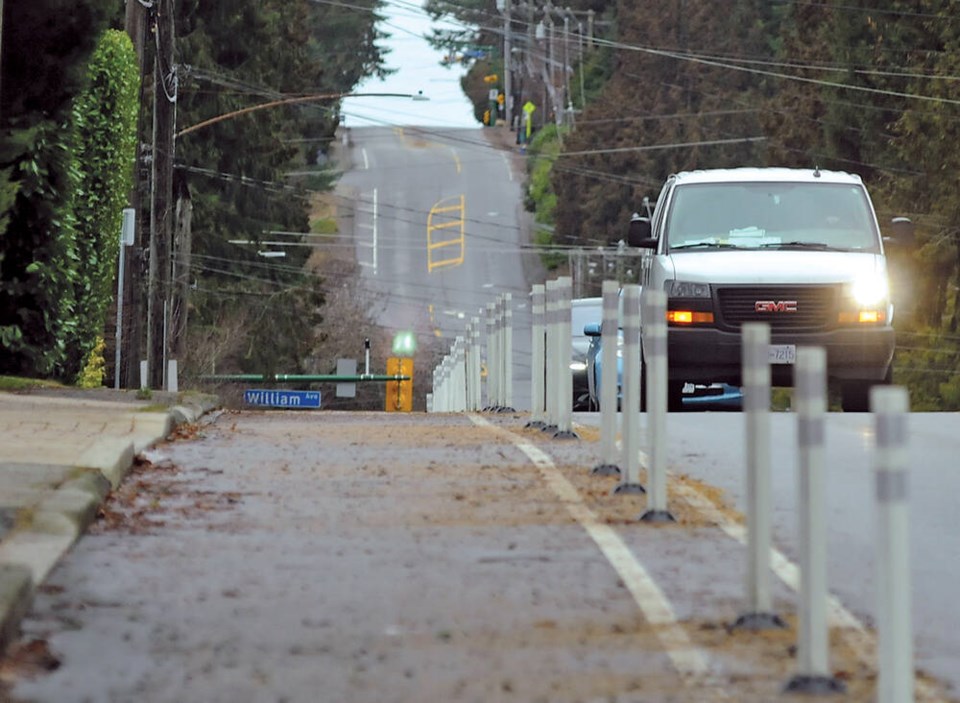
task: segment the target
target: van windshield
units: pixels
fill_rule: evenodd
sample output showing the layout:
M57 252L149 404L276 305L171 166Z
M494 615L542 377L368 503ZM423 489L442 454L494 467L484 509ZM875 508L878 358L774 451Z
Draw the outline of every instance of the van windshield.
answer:
M711 183L678 185L674 192L666 224L666 242L670 250L737 249L802 249L806 250L879 251L876 223L865 190L856 184L764 182L760 183Z

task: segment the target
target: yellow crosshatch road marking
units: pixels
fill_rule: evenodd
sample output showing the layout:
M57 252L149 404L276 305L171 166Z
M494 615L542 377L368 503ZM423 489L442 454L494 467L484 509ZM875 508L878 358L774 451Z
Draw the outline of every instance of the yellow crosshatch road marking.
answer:
M438 202L431 209L428 216L427 237L428 272L432 272L437 268L458 266L464 262L465 228L464 213L466 197L462 194ZM456 201L451 205L446 203Z
M427 148L435 146L426 139L414 128L412 137L403 127L394 127L393 130L400 140L404 147L411 148Z

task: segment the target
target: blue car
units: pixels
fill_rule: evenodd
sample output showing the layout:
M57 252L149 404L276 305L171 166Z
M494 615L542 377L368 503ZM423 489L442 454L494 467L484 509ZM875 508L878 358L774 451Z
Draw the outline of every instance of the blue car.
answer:
M686 410L742 410L742 393L740 388L724 383L718 383L706 385L697 385L688 383L683 387L682 408ZM582 332L591 340L586 355L589 402L590 409L595 411L600 409L600 385L603 373L602 362L602 339L600 331L600 324L587 324ZM622 352L623 342L622 331L618 330L617 369L617 387L618 409L622 398Z

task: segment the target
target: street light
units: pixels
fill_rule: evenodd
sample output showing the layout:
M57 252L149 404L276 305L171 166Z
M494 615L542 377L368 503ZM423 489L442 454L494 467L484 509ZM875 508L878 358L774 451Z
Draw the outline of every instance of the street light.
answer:
M242 115L265 109L284 105L306 103L332 99L339 99L349 97L395 97L406 98L416 101L426 101L430 99L423 95L421 90L417 94L405 93L332 93L302 96L280 99L244 108L214 117L182 130L176 134L178 138L213 124Z

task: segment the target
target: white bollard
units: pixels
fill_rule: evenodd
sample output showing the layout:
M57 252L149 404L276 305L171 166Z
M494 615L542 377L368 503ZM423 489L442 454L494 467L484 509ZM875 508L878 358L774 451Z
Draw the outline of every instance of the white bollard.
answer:
M621 462L621 481L614 490L614 494L636 494L646 492L639 480L640 416L640 285L630 284L623 287L623 316L622 325L624 341L623 348L622 401L622 442L623 454Z
M826 397L826 351L822 348L798 348L794 375L798 436L799 525L801 584L799 591L799 610L797 660L797 672L785 687L785 691L816 695L844 693L845 685L832 675L829 666L829 645L827 621L827 588L826 565L827 561L824 458Z
M545 411L544 401L545 385L545 328L544 324L545 288L543 284L532 285L531 301L531 415L526 427L539 428L544 427Z
M492 411L499 405L498 390L498 373L497 369L498 361L497 355L499 350L497 342L496 329L496 303L487 303L486 308L486 335L487 369L486 385L487 393L487 403L485 407L486 411Z
M466 399L466 352L463 336L457 336L451 352L453 360L453 371L452 375L453 385L453 410L457 412L463 412L467 410Z
M557 368L559 376L558 393L558 406L557 429L553 437L559 439L578 439L577 435L572 430L572 408L573 380L570 365L572 354L572 322L571 317L572 279L568 277L559 277L558 282L557 327L557 351L558 355Z
M616 434L618 413L617 384L617 358L619 315L619 282L612 280L605 280L602 284L602 310L601 333L602 348L600 361L603 371L599 389L601 422L601 462L593 468L592 473L598 475L620 475L619 460L616 450Z
M480 333L480 317L473 317L471 323L472 328L470 337L471 355L471 366L469 370L472 378L472 386L473 390L471 407L472 411L479 411L482 407L482 367Z
M178 364L177 360L170 359L167 363L167 391L171 393L178 393Z
M146 360L141 360L139 364L140 386L140 390L145 390L149 388L148 361Z
M646 393L647 423L647 452L650 462L647 473L648 510L639 518L643 521L659 523L676 521L667 508L666 433L667 409L667 381L668 371L666 314L667 296L663 290L647 289L643 290L642 301L643 358L646 364L646 372L642 391Z
M877 452L875 470L878 517L877 579L878 591L877 612L878 648L878 703L912 703L914 699L914 661L911 616L911 583L910 574L907 455L907 414L909 410L909 400L906 388L877 386L870 391L870 407L874 415Z
M546 364L545 415L543 431L553 433L557 428L557 420L558 412L557 402L559 381L557 371L557 346L556 342L557 332L556 316L557 300L557 280L548 280L545 284L545 321L546 329L545 344Z
M503 317L501 339L501 349L502 371L501 375L502 391L501 395L502 403L502 411L514 412L513 401L513 363L512 358L513 348L512 335L513 317L511 293L504 293L502 297L502 313Z
M742 372L746 434L747 472L747 516L748 566L746 576L746 610L734 624L735 628L758 630L785 626L782 620L772 612L770 565L772 500L771 495L771 454L769 413L771 378L769 362L770 330L768 323L745 323L742 327Z

